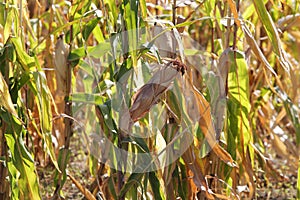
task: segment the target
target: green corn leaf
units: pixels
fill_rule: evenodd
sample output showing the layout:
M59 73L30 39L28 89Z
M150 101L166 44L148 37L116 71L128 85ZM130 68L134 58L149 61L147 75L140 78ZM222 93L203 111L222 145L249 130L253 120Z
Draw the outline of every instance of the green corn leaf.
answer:
M23 139L23 135L25 131L22 126L20 121L14 117L6 113L1 115L4 119L8 119L7 123L9 124L8 128L5 134L5 138L11 154L11 159L8 163L8 169L10 173L13 180L11 183L13 191L13 198L17 199L20 198L31 199L36 200L41 199L39 193L38 178L35 169L34 160L32 156L25 146Z
M276 53L278 56L280 51L279 48L280 48L278 42L281 41L277 39L279 39L278 33L275 26L273 21L270 15L266 9L263 1L261 0L253 0L254 6L257 12L258 16L262 23L267 33L267 34L271 41L273 45L275 53Z
M100 111L103 117L104 121L105 124L107 128L111 131L115 133L117 132L117 127L115 122L110 112L111 112L109 103L106 103L98 106L97 107Z
M71 61L75 61L80 59L86 57L87 53L88 52L90 56L94 57L95 58L100 58L104 55L111 50L110 44L107 42L103 42L93 47L89 46L86 50L84 47L77 48L71 51L71 52L68 57L68 60Z
M290 69L290 64L289 62L286 58L286 53L282 47L281 42L278 31L273 21L264 4L264 1L260 0L253 0L254 6L258 15L258 16L262 23L265 29L268 36L271 41L274 51L279 58L281 66L282 66L288 73Z
M84 47L79 47L81 48L77 48L71 51L68 57L68 60L71 61L75 61L85 57L86 56L86 52Z
M16 54L17 54L17 58L24 70L24 71L28 72L30 71L34 71L35 67L37 67L37 65L35 61L34 57L32 57L28 55L23 47L23 45L21 39L18 37L14 38L10 38L10 40L14 46Z
M7 163L7 168L8 168L11 179L10 181L11 191L11 200L19 200L20 189L18 185L19 177L20 177L20 173L14 165L14 163L10 159Z
M125 195L127 192L128 191L132 188L137 188L137 186L141 184L141 180L144 174L142 173L132 173L129 177L127 181L122 188L120 192L120 195L121 197ZM131 197L130 199L132 199Z
M98 43L104 42L104 40L105 40L102 32L99 26L96 26L93 30L93 35Z
M186 166L181 163L178 162L178 167L176 171L180 171L180 177L179 175L178 178L178 191L180 195L182 198L183 199L188 199L188 178L186 170ZM181 178L180 180L179 177Z
M83 28L83 32L82 32L84 40L87 40L91 33L97 25L100 19L98 18L94 18L96 19L93 19L87 23L85 25Z
M2 4L1 2L0 7L0 23L2 26L3 27L4 26L6 21L5 18L5 4Z
M146 19L147 15L147 13L146 0L140 0L139 2L141 10L141 15L143 19Z
M252 15L253 17L253 15L255 11L255 9L254 4L250 4L252 5L248 6L242 14L243 18L244 19L248 20ZM268 1L269 0L263 0L263 4L266 4Z
M41 71L36 71L41 69L37 59L28 55L24 49L21 42L21 38L12 38L10 39L14 46L17 56L17 58L26 74L30 74L31 81L28 83L35 97L37 104L41 126L41 130L43 137L43 141L45 142L47 151L53 163L58 170L58 167L52 142L52 117L51 104L52 100L51 93L48 87L46 78L45 74Z
M99 44L93 47L88 48L88 51L89 55L95 58L100 58L104 55L110 51L111 51L111 47L109 42L106 41L106 42L99 43Z
M4 41L2 42L6 43L9 38L11 34L13 24L13 20L15 17L14 12L12 8L10 8L8 12L5 20L4 31Z
M110 24L113 28L117 22L118 14L119 12L117 8L116 1L114 0L104 0L104 3L108 5L109 18L108 19L110 23Z
M138 196L138 188L135 184L134 186L130 188L128 192L126 194L126 198L133 200L138 200L139 199Z
M97 105L101 105L105 102L106 98L99 94L80 93L76 93L72 94L70 101L71 99L74 102L81 102L89 104Z
M124 53L128 53L131 55L132 59L133 67L136 67L137 65L137 51L138 31L137 23L138 19L138 1L131 1L125 0L124 3L124 11L123 16L125 20L127 30L128 40L129 41L123 41L123 45L127 46L128 44L128 52L126 52L126 49L123 49Z
M251 109L250 100L248 70L247 64L242 52L229 50L228 55L228 61L230 65L228 77L228 94L229 98L228 103L228 122L229 126L228 139L228 151L234 155L237 147L241 153L246 153L247 146L251 143L252 139L250 127L249 117L250 109ZM251 155L253 159L253 151Z
M7 61L14 63L16 60L16 53L14 47L11 43L8 43L4 46L6 47L5 50L5 54Z
M155 172L149 172L149 181L154 195L154 199L157 200L161 200L165 199L165 198L161 190L162 189L159 181L159 178L157 177Z
M45 74L41 71L35 71L37 72L33 72L33 81L30 82L29 85L31 89L34 94L36 102L37 102L41 128L41 132L43 136L43 141L45 142L46 146L47 153L49 154L52 161L54 165L59 170L52 142L52 117L51 104L52 100L51 93L47 85L47 82Z
M114 182L113 178L115 177L110 177L108 181L108 188L110 192L110 193L113 197L113 199L119 199L117 197L116 190L114 186Z
M59 182L60 181L61 186L63 186L67 179L67 170L60 172L59 168L60 169L66 168L65 167L61 165L65 165L68 163L71 155L71 150L63 148L62 147L59 151L58 158L58 165L59 165L55 172L54 179L54 185L57 185ZM62 174L62 180L60 177ZM67 160L62 160L65 159Z

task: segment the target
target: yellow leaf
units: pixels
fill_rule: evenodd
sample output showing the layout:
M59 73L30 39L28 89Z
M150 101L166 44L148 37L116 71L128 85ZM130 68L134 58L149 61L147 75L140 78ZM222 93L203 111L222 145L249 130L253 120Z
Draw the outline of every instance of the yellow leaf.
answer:
M15 109L9 93L9 90L5 80L4 79L1 73L0 74L0 106L2 106L9 112L15 116L17 116L17 113Z

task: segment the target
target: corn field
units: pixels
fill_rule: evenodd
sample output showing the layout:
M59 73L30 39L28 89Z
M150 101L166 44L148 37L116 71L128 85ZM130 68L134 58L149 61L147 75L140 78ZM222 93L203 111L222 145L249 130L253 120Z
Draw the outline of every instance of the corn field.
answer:
M0 0L0 199L107 199L168 199L300 199L300 47L300 2L296 0L172 0L127 0L71 1Z

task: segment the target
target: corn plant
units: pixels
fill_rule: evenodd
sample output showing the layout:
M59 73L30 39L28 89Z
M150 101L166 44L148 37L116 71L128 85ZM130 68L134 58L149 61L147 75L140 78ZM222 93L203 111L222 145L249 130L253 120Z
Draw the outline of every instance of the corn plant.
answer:
M70 198L103 199L211 199L300 198L300 154L299 89L300 5L298 1L259 0L229 1L163 1L159 0L121 1L102 0L98 1L20 1L4 0L0 5L0 162L0 199L59 199Z

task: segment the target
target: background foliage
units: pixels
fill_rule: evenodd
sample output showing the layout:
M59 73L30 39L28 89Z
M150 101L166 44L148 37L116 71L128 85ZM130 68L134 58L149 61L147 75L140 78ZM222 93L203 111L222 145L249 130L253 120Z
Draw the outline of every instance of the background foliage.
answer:
M109 0L91 1L30 1L1 0L0 7L0 156L0 199L82 198L91 199L182 199L197 199L283 198L300 198L300 125L299 121L300 53L300 12L299 1L288 0L200 1L113 1ZM97 141L97 129L117 147L131 152L156 152L163 145L170 146L176 133L182 133L186 126L192 133L191 144L181 156L165 168L139 173L125 172L126 160L114 168L97 161L97 153L107 146L87 148L86 138L91 137ZM124 119L111 102L120 94L116 82L125 81L122 90L125 99L120 109L127 103L131 118L137 125L129 128L136 131L152 128L151 124L161 124L160 133L148 138L130 137L121 130ZM167 82L166 87L142 86L149 80L155 81L157 77L151 70L154 64L164 70L173 68L179 71L167 81L162 77L160 84ZM179 148L183 148L188 139L181 137ZM166 90L173 81L175 94ZM135 75L146 79L142 84L136 80ZM152 117L164 111L166 118Z

